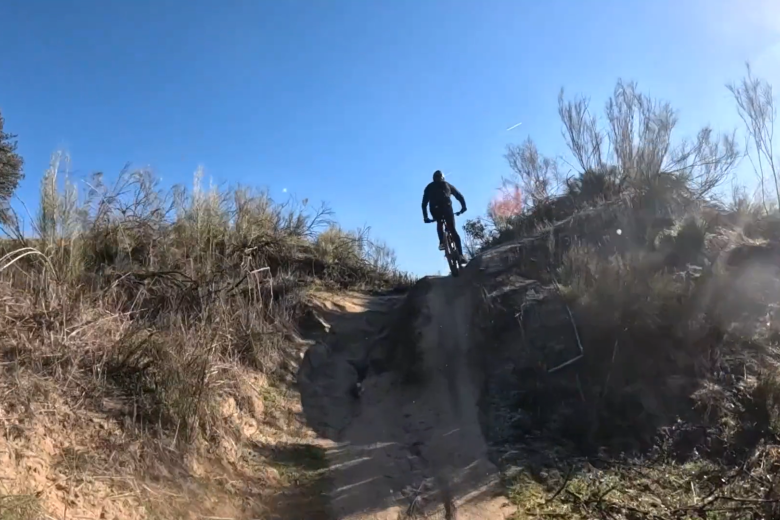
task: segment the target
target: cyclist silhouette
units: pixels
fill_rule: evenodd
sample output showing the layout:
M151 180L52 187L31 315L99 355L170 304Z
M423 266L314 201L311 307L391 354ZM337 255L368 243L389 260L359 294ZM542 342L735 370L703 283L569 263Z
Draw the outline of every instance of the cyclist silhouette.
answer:
M439 250L445 250L443 227L444 220L454 237L460 262L465 264L466 260L463 255L461 239L455 225L455 214L452 207L451 196L455 197L461 205L461 209L457 214L463 214L467 209L464 197L454 186L446 181L442 172L438 170L433 173L433 181L425 187L422 203L423 218L426 223L437 221L437 232L439 240ZM428 205L433 219L428 218Z

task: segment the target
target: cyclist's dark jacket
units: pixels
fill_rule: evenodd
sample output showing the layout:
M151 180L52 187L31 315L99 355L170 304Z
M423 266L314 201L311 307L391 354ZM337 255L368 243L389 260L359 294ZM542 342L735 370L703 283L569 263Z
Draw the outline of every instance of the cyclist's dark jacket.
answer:
M450 197L453 196L458 200L462 207L466 207L465 199L461 193L452 185L446 181L438 182L435 181L428 184L425 188L422 203L423 216L427 215L427 207L429 203L432 216L435 216L443 210L450 208L452 205Z

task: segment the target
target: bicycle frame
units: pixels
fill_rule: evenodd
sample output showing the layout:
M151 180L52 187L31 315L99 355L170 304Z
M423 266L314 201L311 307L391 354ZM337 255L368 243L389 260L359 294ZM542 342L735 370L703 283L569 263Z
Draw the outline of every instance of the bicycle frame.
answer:
M459 257L456 244L452 233L447 224L446 220L441 219L443 229L445 250L445 256L448 262L452 276L454 277L458 276L460 268Z
M453 234L453 230L449 229L447 222L443 217L438 219L427 220L428 223L436 223L441 222L443 231L445 251L445 257L448 262L452 276L454 277L458 276L461 267L460 262L460 255ZM462 214L465 210L455 213L456 216Z

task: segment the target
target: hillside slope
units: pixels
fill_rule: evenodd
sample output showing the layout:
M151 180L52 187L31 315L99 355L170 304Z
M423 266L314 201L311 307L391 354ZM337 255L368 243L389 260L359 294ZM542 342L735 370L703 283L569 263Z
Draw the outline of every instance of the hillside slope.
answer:
M460 278L424 278L404 297L368 300L350 311L321 308L318 317L330 325L305 357L298 373L304 416L317 433L335 443L328 448L330 513L335 518L366 519L429 515L434 518L536 518L540 516L638 518L685 518L689 513L771 518L775 510L780 449L777 436L779 391L776 308L780 308L780 251L765 221L758 235L730 216L699 213L660 226L654 247L642 249L645 238L631 208L607 206L571 217L538 234L490 248L473 259ZM362 366L367 375L359 401L350 394Z
M10 221L3 229L12 238L0 241L0 516L5 520L93 518L119 519L238 518L327 518L324 480L327 463L322 443L301 418L300 400L294 383L296 369L311 342L301 337L298 323L319 294L383 290L405 290L411 278L395 269L393 251L370 240L365 230L344 231L330 219L328 208L276 203L266 193L249 190L202 190L197 182L192 192L159 189L151 172L127 170L110 187L96 174L82 200L67 181L61 191L56 157L43 179L38 236L28 237Z

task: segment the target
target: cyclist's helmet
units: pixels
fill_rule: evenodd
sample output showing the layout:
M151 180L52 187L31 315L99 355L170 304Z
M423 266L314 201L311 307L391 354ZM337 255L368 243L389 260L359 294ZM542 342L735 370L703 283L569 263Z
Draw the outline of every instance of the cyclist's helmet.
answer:
M444 175L440 170L436 170L433 175L433 181L436 182L440 182L444 180Z

